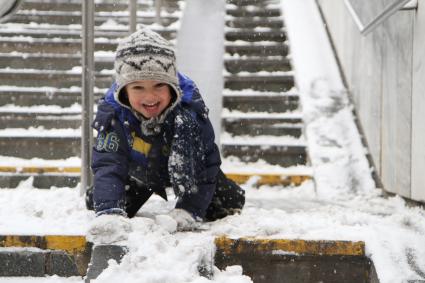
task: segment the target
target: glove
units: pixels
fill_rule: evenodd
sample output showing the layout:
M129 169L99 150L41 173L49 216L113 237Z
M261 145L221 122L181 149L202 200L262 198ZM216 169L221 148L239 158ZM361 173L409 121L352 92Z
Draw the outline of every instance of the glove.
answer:
M177 225L177 231L190 231L195 230L200 226L200 222L195 219L190 213L183 209L175 208L168 215L176 221Z
M95 244L111 244L116 242L123 241L128 239L128 235L132 230L131 224L129 219L119 214L108 214L104 213L106 214L101 214L93 220L88 230L87 237L89 241Z

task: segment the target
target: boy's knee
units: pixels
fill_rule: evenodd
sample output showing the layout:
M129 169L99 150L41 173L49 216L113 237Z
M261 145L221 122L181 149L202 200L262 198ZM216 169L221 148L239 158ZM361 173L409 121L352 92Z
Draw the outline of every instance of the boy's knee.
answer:
M235 214L240 212L243 207L245 203L245 191L241 187L231 180L227 179L227 177L220 171L217 182L217 187L211 203L207 210L206 217L205 217L207 221L212 221L226 217L226 216Z

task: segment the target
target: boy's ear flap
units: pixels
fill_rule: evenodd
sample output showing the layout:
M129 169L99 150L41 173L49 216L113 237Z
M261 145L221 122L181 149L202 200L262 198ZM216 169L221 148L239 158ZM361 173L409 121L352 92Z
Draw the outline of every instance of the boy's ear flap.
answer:
M171 104L173 104L177 99L177 94L175 90L172 86L168 85L169 90L171 95Z

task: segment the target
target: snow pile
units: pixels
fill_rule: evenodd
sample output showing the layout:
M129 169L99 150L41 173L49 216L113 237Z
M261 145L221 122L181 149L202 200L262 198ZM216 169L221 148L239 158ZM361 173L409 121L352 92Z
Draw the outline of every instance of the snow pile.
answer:
M67 188L52 188L48 190L40 190L34 189L32 185L33 179L29 178L28 180L23 182L15 189L0 189L0 196L0 235L43 235L47 234L54 235L85 235L88 224L95 217L92 213L86 210L85 205L80 196L78 190L74 190Z
M401 282L407 279L418 279L422 278L412 268L412 264L422 269L425 264L425 212L419 208L409 208L400 197L387 199L381 198L377 190L340 199L324 199L316 196L314 184L310 180L299 187L285 188L263 186L257 189L245 184L247 201L242 213L211 223L205 223L195 232L176 232L166 215L174 206L174 201L167 202L155 195L148 201L135 218L126 221L126 229L115 229L118 235L124 236L119 243L129 247L129 252L119 265L111 261L110 266L95 282L117 282L117 281L149 283L160 282L232 282L243 283L252 281L240 273L240 267L231 267L222 272L212 266L214 247L213 242L215 237L225 234L233 238L251 236L265 238L285 239L366 241L366 253L371 256L378 271L381 282ZM27 184L16 190L0 190L0 215L3 220L0 229L0 234L85 234L89 226L93 226L94 213L86 211L84 207L84 199L78 196L78 189L54 189L50 191L33 189ZM214 270L214 279L202 278L197 269L202 266ZM54 282L70 282L71 279L61 279Z

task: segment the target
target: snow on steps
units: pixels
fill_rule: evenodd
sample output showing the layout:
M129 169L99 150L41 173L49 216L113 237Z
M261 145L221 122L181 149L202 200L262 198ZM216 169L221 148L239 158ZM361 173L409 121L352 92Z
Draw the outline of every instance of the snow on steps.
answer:
M71 11L73 12L81 10L81 6L82 0L25 0L22 6L22 10L35 10L33 9L44 11L60 10L61 11ZM124 0L104 1L100 0L100 1L95 0L95 11L128 11L128 1ZM181 7L178 5L178 1L168 0L163 0L162 2L164 6L166 11L178 10ZM152 6L150 1L144 1L138 0L138 7L143 11Z
M48 188L53 184L57 187L74 187L78 184L80 175L81 161L79 157L74 157L63 159L51 160L36 158L27 159L4 156L0 156L0 187L7 188L14 188L22 181L33 176L33 186L39 188ZM253 185L299 185L304 181L310 179L312 175L311 167L300 165L285 168L281 166L273 165L267 163L261 160L256 162L247 163L233 157L223 159L221 168L226 175L237 183L242 184L248 182Z
M240 58L242 59L236 58L225 58L225 67L229 73L237 73L243 71L254 72L258 72L263 70L268 71L272 71L278 69L283 71L287 71L291 70L290 62L287 58L282 56L277 58L276 57L268 58Z
M242 265L245 274L251 277L254 282L265 282L270 283L281 282L282 278L286 278L288 282L340 282L345 281L349 278L351 282L368 282L377 278L371 260L366 257L364 242L291 239L234 238L222 235L215 237L213 246L216 250L214 257L207 263L199 260L197 268L201 276L212 277L213 264L222 270L231 265ZM41 277L54 274L61 276L85 276L92 253L92 243L88 242L84 236L58 235L43 235L39 236L29 235L0 235L0 257L5 264L0 269L0 276L26 276Z
M264 18L240 19L241 18L228 17L226 20L226 26L232 28L253 28L264 27L276 29L283 28L284 26L282 19L280 18L262 19Z
M50 10L46 11L28 10L19 10L10 20L16 23L28 24L34 22L38 23L43 22L59 25L81 25L81 12L74 12L54 11ZM111 23L112 20L114 22L118 25L128 25L129 21L128 17L124 17L111 12L109 16L107 13L96 13L94 19L95 25L99 26ZM156 23L156 17L151 13L142 15L144 16L137 19L137 24L150 25ZM178 17L173 14L169 15L163 15L161 18L161 23L166 27L171 25L178 20Z
M278 239L242 238L233 239L225 236L215 238L216 250L214 264L220 269L233 265L241 265L244 273L257 283L272 283L289 282L293 283L308 282L378 282L372 261L365 255L365 242L337 241L313 241L298 239Z
M30 87L45 87L68 88L77 86L81 86L81 67L74 67L73 69L67 70L54 70L32 69L20 69L8 68L0 69L0 85L12 85L19 81L19 86ZM107 88L111 86L112 82L112 73L108 70L104 70L100 72L95 72L95 86L99 88Z
M287 43L282 42L278 43L268 44L263 42L249 43L242 41L234 41L225 43L225 51L229 54L237 54L241 56L248 56L253 55L260 56L258 55L277 56L286 56L288 53L288 47Z
M81 66L82 62L81 61L82 59L80 54L53 53L54 54L44 53L46 54L19 52L13 52L11 53L0 53L0 64L3 66L7 66L20 69L28 68L30 69L34 69L67 70L75 66ZM95 54L95 70L98 72L105 69L113 69L114 56L113 52L109 52L108 56Z
M4 85L0 87L0 106L11 105L15 104L18 107L32 107L36 105L40 105L58 107L70 107L76 103L81 103L81 87L62 88L48 87L26 87L18 86ZM107 89L103 89L95 88L94 91L95 99L99 98L105 94Z
M68 28L62 28L58 26L53 26L49 25L45 26L30 25L26 27L20 24L6 25L8 24L0 26L0 38L5 37L10 37L14 36L18 33L19 35L24 37L41 38L72 38L79 39L81 36L81 28L70 29ZM103 29L96 28L94 32L96 37L108 39L114 39L126 37L128 34L128 29L111 29L101 28ZM175 38L176 34L176 29L171 29L169 30L164 30L158 31L163 37L169 40Z
M264 167L264 164L288 167L307 164L308 160L305 140L302 134L303 125L299 108L299 100L290 63L286 33L279 7L269 1L256 1L241 0L227 2L227 9L225 36L226 40L225 71L223 71L225 86L223 101L222 123L224 132L221 136L222 153L226 160L234 160L235 156L243 165L251 162L262 163L259 168ZM260 22L262 26L255 26L255 22ZM272 21L272 27L267 24L268 20ZM234 171L238 166L233 166Z

